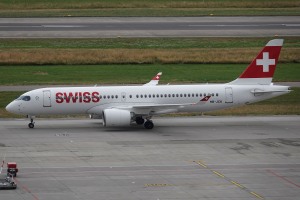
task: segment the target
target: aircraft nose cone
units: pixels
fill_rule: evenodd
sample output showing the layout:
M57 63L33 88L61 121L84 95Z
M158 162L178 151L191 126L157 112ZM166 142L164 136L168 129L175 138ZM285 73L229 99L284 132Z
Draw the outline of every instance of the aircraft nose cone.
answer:
M17 110L13 102L12 102L6 106L6 110L11 113L17 113Z

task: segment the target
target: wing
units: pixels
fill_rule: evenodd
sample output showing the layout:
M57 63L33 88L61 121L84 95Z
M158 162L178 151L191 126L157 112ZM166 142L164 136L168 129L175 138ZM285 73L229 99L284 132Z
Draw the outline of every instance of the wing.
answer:
M134 113L136 115L141 115L145 116L154 115L164 114L178 111L178 109L183 108L187 106L198 106L207 103L211 96L206 96L196 102L195 102L180 104L164 104L146 103L142 103L126 104L122 105L118 104L108 104L97 106L94 107L88 110L87 113L92 114L102 115L102 111L106 109L112 109L127 110Z
M140 104L136 105L118 106L112 106L111 108L119 109L124 110L129 110L137 115L156 115L169 113L178 111L178 109L183 108L187 106L197 106L204 104L209 100L211 96L206 96L198 101L198 102L187 103L183 104Z

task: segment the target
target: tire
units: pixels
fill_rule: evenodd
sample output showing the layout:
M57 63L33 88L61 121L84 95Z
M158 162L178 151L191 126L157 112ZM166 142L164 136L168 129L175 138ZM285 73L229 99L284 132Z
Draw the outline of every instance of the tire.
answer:
M149 121L147 121L144 123L144 127L147 129L153 129L154 125L153 122L148 120Z
M145 120L141 117L137 117L136 120L135 120L138 125L140 125L144 124Z
M30 128L34 128L34 124L33 123L29 123L28 126Z

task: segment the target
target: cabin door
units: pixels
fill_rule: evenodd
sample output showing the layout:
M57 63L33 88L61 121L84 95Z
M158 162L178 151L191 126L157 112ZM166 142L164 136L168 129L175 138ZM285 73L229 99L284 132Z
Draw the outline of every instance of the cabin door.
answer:
M226 89L225 87L225 103L233 103L233 92L231 87L227 87Z
M43 106L46 107L51 107L51 94L50 90L46 90L44 91L43 92Z

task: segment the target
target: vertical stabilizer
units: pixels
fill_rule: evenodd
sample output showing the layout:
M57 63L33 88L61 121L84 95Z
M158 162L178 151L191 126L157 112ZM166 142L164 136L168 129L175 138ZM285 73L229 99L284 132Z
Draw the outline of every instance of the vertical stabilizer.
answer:
M242 74L235 80L228 84L241 85L256 84L267 85L271 84L272 80L276 67L280 53L281 48L283 44L283 39L276 39L269 41L267 44L250 64Z

